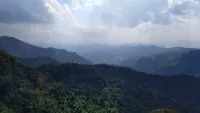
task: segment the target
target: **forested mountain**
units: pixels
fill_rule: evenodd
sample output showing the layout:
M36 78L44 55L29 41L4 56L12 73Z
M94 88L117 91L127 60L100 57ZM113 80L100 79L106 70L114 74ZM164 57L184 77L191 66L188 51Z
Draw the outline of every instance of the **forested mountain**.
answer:
M153 109L152 113L169 110L161 108L165 108L173 109L181 113L199 113L198 108L200 105L200 79L194 77L183 75L167 77L154 75L150 75L143 73L134 71L128 68L105 65L91 65L69 64L63 64L57 65L53 64L43 65L36 70L22 65L22 64L16 62L14 58L9 56L4 52L0 50L0 88L1 92L0 97L0 108L1 112L10 113L42 113L46 112L51 113L59 112L76 113L147 113ZM153 110L155 109L161 109L159 110Z
M56 60L49 57L38 57L34 58L16 58L17 61L29 67L36 68L43 64L60 64L60 62Z
M200 77L200 50L195 50L182 54L182 55L175 58L171 60L167 63L158 69L157 68L156 73L166 75L184 74L187 74L196 76Z
M162 53L146 57L143 57L136 60L134 59L130 59L125 61L120 65L124 66L129 67L138 71L149 73L154 73L159 69L170 62L171 61L177 58L178 58L186 53L190 51L194 50L196 49L190 48L186 48L176 47L174 48L168 48L167 51ZM178 73L181 74L187 74L185 73Z
M21 41L15 38L6 36L2 36L1 38L0 36L0 48L6 51L7 52L11 55L15 56L19 58L28 58L45 57L49 57L54 59L58 61L63 63L68 62L84 64L90 64L90 62L77 54L72 52L68 52L68 51L62 49L48 48L43 48L32 45L29 44Z
M146 56L150 56L152 55L161 53L165 51L167 49L165 48L159 47L151 45L131 45L113 46L100 45L98 46L93 48L93 46L88 46L94 49L89 49L90 51L83 53L81 53L82 56L88 59L94 63L99 64L105 63L106 64L115 64L119 65L122 62L126 60L131 59L131 58L136 59ZM80 50L85 51L80 48ZM83 46L82 48L84 48Z

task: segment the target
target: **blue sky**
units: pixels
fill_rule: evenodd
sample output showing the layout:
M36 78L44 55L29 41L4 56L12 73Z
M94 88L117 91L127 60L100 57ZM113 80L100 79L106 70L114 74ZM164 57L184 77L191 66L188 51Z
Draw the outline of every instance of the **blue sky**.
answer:
M106 44L140 43L163 44L169 44L177 41L182 42L191 42L191 43L200 41L200 34L198 30L200 25L200 0L107 0L103 2L100 0L77 0L72 4L65 4L69 2L62 0L25 0L12 1L6 0L2 0L0 6L0 35L6 35L18 37L22 40L36 44L52 44L56 45L75 44L101 43Z

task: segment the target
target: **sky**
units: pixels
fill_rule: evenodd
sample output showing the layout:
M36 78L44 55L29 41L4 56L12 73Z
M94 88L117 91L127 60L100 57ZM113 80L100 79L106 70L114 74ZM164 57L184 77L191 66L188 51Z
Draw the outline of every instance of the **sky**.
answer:
M43 46L46 45L51 45L86 44L96 43L107 44L143 43L166 45L170 45L197 46L200 41L200 31L199 33L200 25L200 0L0 0L0 36L4 35L11 36L30 43Z

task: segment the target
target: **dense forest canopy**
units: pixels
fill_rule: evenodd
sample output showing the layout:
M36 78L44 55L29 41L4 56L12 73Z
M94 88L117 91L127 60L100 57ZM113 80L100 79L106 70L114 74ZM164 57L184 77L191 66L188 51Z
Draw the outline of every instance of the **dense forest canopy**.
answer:
M182 113L198 113L199 101L199 97L200 80L194 77L181 75L172 77L163 77L155 75L150 75L143 73L134 71L128 68L105 65L91 65L69 64L62 64L58 65L54 64L43 65L36 69L29 68L17 62L14 58L9 56L8 54L1 50L0 53L0 91L1 89L0 108L1 112L8 113L36 113L34 112L42 113L46 112L51 113L60 112L73 113L147 113L151 111L154 113L163 113L161 109L166 108ZM174 113L173 111L168 113Z

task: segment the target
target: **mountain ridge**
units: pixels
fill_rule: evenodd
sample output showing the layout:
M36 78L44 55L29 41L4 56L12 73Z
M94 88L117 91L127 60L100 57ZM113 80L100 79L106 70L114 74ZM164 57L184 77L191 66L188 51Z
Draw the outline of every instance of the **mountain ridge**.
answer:
M65 62L77 63L84 64L91 64L91 62L80 56L76 53L74 52L70 52L63 49L49 48L44 48L33 45L27 43L17 39L13 37L6 36L2 36L1 38L0 36L0 48L4 50L10 54L11 55L21 58L27 58L44 57L49 57L64 63Z
M95 48L95 47L90 50L89 48L88 52L80 54L91 61L96 64L103 64L101 63L110 64L118 65L122 62L128 59L133 58L137 59L141 57L148 56L150 56L154 54L163 53L161 52L165 51L165 48L160 47L152 45L128 45L110 46L106 46L102 45L102 46ZM79 51L82 49L81 47ZM90 49L92 47L91 45ZM87 46L86 48L88 48ZM82 51L84 51L83 49Z
M168 75L183 74L187 74L195 76L200 77L200 67L199 69L200 62L199 57L200 59L200 51L198 48L197 50L193 50L185 53L182 55L175 58L171 60L167 63L155 71L155 73L164 75Z
M167 50L165 52L158 54L150 56L142 57L138 59L134 60L136 59L130 59L126 61L122 62L122 64L120 65L124 66L134 69L138 71L149 73L153 73L158 69L169 62L170 61L177 57L182 55L187 52L194 50L193 48L188 48L176 47L174 48L167 48Z

